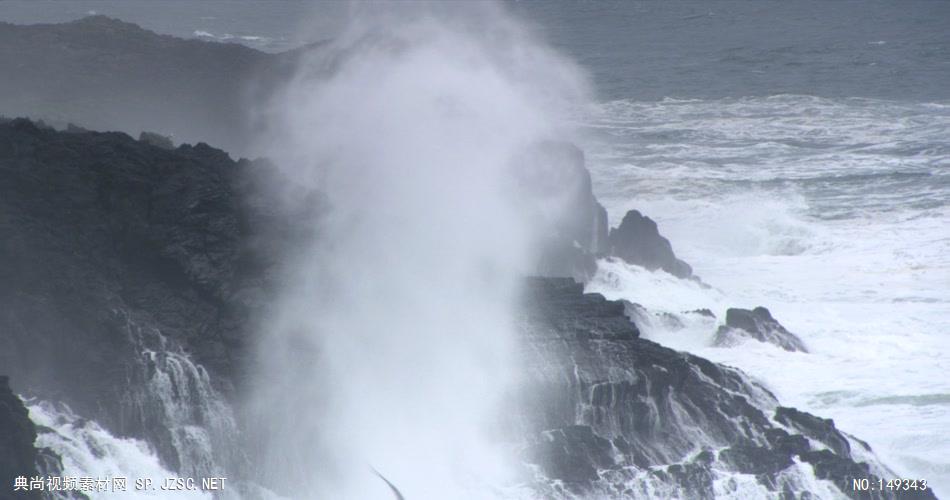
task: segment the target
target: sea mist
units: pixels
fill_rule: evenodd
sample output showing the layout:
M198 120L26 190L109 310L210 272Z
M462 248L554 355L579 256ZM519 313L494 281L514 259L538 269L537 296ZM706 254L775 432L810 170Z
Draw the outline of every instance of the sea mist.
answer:
M320 216L294 223L314 226L316 236L286 259L286 274L279 298L262 329L254 390L249 405L256 418L254 459L269 485L294 498L393 498L388 486L372 472L377 470L410 498L481 498L504 495L518 469L510 445L499 442L493 423L516 410L503 400L518 375L514 352L517 293L520 277L532 270L539 236L537 209L516 172L524 151L540 141L565 138L564 116L586 96L584 80L575 67L546 47L501 7L491 4L398 4L354 7L343 34L305 56L294 77L268 108L268 152L296 187L325 196L327 210Z

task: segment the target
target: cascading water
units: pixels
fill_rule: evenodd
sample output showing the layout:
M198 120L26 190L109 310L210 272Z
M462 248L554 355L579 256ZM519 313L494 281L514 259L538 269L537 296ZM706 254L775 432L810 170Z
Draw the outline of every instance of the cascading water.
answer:
M747 280L725 292L611 258L601 260L586 289L638 304L609 303L564 280L537 280L540 313L517 309L521 273L547 274L581 251L608 252L605 214L591 191L581 151L568 144L574 133L560 126L566 110L586 102L585 84L577 72L495 5L373 7L356 7L349 25L336 40L292 53L301 66L263 114L272 132L263 143L295 187L271 186L310 240L282 256L284 276L268 275L238 294L256 303L259 283L277 298L260 322L257 365L236 367L252 389L246 400L247 421L236 419L204 369L173 339L148 325L148 300L139 313L116 312L126 323L127 379L117 378L120 410L95 422L78 417L65 406L33 401L30 408L43 445L62 457L59 465L47 454L41 471L76 477L202 477L249 471L292 498L391 498L396 487L408 498L527 497L538 498L730 498L841 497L842 478L871 473L884 479L916 469L946 479L938 438L942 386L929 380L941 358L937 355L882 365L912 367L889 386L925 378L931 393L827 391L810 378L826 365L840 378L878 390L859 363L839 360L840 347L866 346L879 329L806 330L815 353L789 352L751 340L727 349L712 341L720 322L709 311L780 301L778 314L794 329L823 322L824 295L799 306L781 302L802 267L772 285L766 278L785 262L809 260L828 275L853 282L905 275L896 284L940 280L943 260L925 250L886 246L907 257L905 270L875 265L860 274L849 264L870 250L835 220L893 197L890 187L872 196L850 188L864 181L907 190L923 213L885 223L908 236L942 230L939 188L920 196L918 180L945 187L940 170L927 171L946 151L939 139L947 107L828 101L802 96L607 104L594 125L614 135L599 149L586 142L598 190L616 220L632 203L659 217L675 243L693 240L684 257L714 286L741 267ZM843 430L849 419L879 419L867 406L901 405L893 421L912 421L904 415L930 418L912 432L930 432L932 462L894 473L883 468L869 448L809 415L825 440L799 421L781 421L779 402L834 415ZM852 127L855 119L882 106L901 130L881 129L885 136L915 132L925 141L903 145L859 134L838 149L821 130L788 135L813 120ZM882 297L889 304L855 311L930 311L917 322L940 325L940 298L925 290ZM176 256L229 276L229 259L208 258L201 242L175 247ZM566 216L568 252L553 252L551 267L536 264L538 244L566 236L545 224ZM809 209L809 198L786 189L800 180L803 193L831 193L831 203L811 208L825 221L816 226L782 208ZM891 155L914 171L888 171L876 163L865 173L839 158ZM769 387L737 371L658 346L644 339L768 375ZM563 154L585 174L571 190L551 166ZM834 168L812 179L794 151L800 147ZM257 484L242 483L224 493L229 498L274 498ZM308 204L320 192L320 219L300 217L301 186ZM738 195L694 195L692 188L733 183ZM932 335L913 335L898 352L921 353ZM185 210L188 224L206 219L204 201ZM751 182L789 195L780 197L747 193ZM736 168L737 150L749 155L754 170ZM182 496L182 492L137 491L122 496ZM203 146L183 149L192 161L211 152ZM717 246L724 260L692 260ZM723 212L756 220L722 225ZM32 131L28 137L64 142L54 133ZM710 160L710 169L690 170L696 159ZM849 441L850 452L831 451L835 442ZM267 249L283 247L281 238L265 238ZM847 246L827 244L833 235L846 236ZM773 177L757 164L779 165ZM109 138L127 148L127 137Z
M164 336L158 329L137 322L129 311L119 310L114 312L125 319L127 335L137 354L129 368L119 425L123 432L141 432L142 438L117 437L94 421L79 417L66 405L33 400L29 407L31 418L40 428L36 446L50 448L62 461L48 475L75 479L74 488L51 493L63 497L70 492L79 492L93 499L117 494L112 485L113 478L126 478L128 482L123 494L132 497L155 497L211 499L212 493L199 491L162 491L157 482L166 478L191 478L199 483L206 477L228 477L227 467L235 465L234 449L236 426L231 409L214 388L206 370L191 359L178 344ZM234 483L232 488L222 493L228 498L241 498L240 490L255 491L247 498L272 498L269 492L251 485ZM79 478L109 481L104 490L83 490ZM154 488L134 488L133 481L147 478L155 481Z
M129 313L125 311L126 330L139 356L131 368L123 405L123 427L144 429L152 433L149 440L159 448L159 454L169 467L187 477L208 477L222 474L226 465L232 460L233 437L237 428L231 409L213 387L207 371L201 366L193 362L180 346L166 338L158 329L142 325L134 321Z
M161 491L156 483L156 489L135 489L134 480L141 478L150 478L154 481L164 478L171 478L178 475L162 464L150 445L143 440L116 437L93 421L77 417L68 407L42 402L36 402L29 405L30 417L40 428L35 446L49 448L61 457L62 470L45 471L58 478L59 489L48 493L55 498L67 498L70 493L80 493L94 500L98 498L115 498L123 494L128 497L173 498L211 500L212 494L198 491ZM102 491L88 490L80 481L84 478L90 478L96 482L94 488L99 488L98 480L105 481ZM115 489L113 479L126 478L124 489Z

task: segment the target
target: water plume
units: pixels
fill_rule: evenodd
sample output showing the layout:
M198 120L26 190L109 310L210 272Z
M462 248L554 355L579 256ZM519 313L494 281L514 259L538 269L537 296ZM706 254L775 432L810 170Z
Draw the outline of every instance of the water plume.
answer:
M261 420L262 466L271 483L298 498L389 498L389 488L371 473L375 467L409 498L485 498L508 480L515 466L502 443L497 443L490 424L503 412L502 399L517 375L513 354L513 324L519 276L532 268L534 232L515 170L519 154L536 142L565 135L564 116L586 96L586 84L575 67L550 50L500 7L492 4L399 4L356 7L342 36L304 58L298 72L270 109L270 154L297 185L324 193L330 209L319 221L301 219L298 224L319 224L318 236L288 260L288 279L262 335L257 383L251 402Z

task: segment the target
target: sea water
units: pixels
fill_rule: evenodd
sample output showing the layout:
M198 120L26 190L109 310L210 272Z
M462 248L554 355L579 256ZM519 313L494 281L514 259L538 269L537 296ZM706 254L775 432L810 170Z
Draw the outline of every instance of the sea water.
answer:
M727 307L768 307L776 318L805 341L811 353L794 353L753 341L731 348L709 347L718 322L695 317L683 328L642 324L645 335L664 344L741 368L773 390L781 402L834 419L839 428L866 440L898 475L925 479L940 492L950 492L950 380L945 376L950 366L950 106L937 103L910 103L887 100L782 95L765 97L677 100L648 103L623 100L605 103L590 124L595 145L588 149L597 192L614 221L634 207L655 218L678 253L712 289L614 261L602 262L599 274L587 288L615 299L629 299L653 310L675 313L709 307L721 320Z
M616 225L626 210L635 207L655 219L678 253L711 288L607 260L587 290L635 301L656 311L678 312L705 306L713 310L720 320L692 319L682 328L641 324L644 335L667 345L739 367L774 390L782 403L833 418L841 429L866 440L900 476L925 479L941 493L950 495L950 361L950 43L950 2L799 2L789 3L672 1L668 2L529 3L510 6L592 74L601 103L577 117L589 132L585 145L596 191ZM134 1L0 2L0 22L60 22L94 13L111 15L175 36L241 43L272 52L335 35L340 6L327 3L242 1L154 2ZM767 306L776 318L805 341L811 353L791 353L752 341L733 348L708 347L726 308Z

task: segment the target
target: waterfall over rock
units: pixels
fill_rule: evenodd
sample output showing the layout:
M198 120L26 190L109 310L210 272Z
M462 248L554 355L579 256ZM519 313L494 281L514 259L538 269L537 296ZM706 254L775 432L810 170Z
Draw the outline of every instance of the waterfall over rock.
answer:
M248 424L231 404L246 386L247 339L274 286L276 262L293 242L315 238L316 229L298 227L296 219L318 220L326 206L310 192L291 214L256 191L256 177L271 167L263 162L233 161L223 152L202 144L170 148L122 135L74 129L64 133L23 119L0 122L0 301L0 369L12 376L13 391L0 376L0 477L41 474L148 477L229 475L239 484L229 494L237 498L274 498L264 487L248 483L259 465L243 436ZM631 319L669 325L680 319L588 293L571 277L588 277L596 258L610 253L685 278L692 274L649 218L633 211L608 238L606 213L594 197L579 148L556 140L529 151L527 175L553 180L555 197L566 195L567 217L556 217L538 271L545 278L525 278L514 328L518 376L508 391L495 438L517 455L515 490L524 496L547 498L807 498L861 497L850 488L850 479L894 477L864 442L837 429L834 422L782 405L770 391L740 371L643 339ZM413 303L444 320L427 340L442 341L464 320L470 331L473 318L440 309L440 289ZM797 339L758 309L727 313L726 326L754 333L763 325L784 339ZM398 370L417 362L426 351L409 347ZM438 385L464 402L472 387ZM441 372L418 370L415 388ZM396 458L408 469L418 469L408 452ZM424 397L411 410L429 414ZM892 492L876 492L871 498L895 498ZM340 266L340 277L352 277L353 269ZM408 332L418 317L403 317ZM456 368L448 359L437 359L445 369ZM291 425L307 415L287 414ZM914 497L933 498L933 493L916 491ZM708 310L695 314L714 323ZM208 498L211 494L191 492L191 498Z
M519 393L527 413L516 418L524 444L524 459L532 468L538 490L547 498L603 497L634 498L678 497L683 498L796 498L813 494L821 498L863 497L849 483L853 478L892 477L893 473L875 461L866 444L836 429L833 423L794 409L780 407L774 396L741 372L640 338L637 328L624 315L624 303L608 301L598 294L584 294L581 286L568 279L530 279L526 290L527 314L522 320L523 359L528 371ZM934 498L931 491L906 493L916 498ZM873 498L894 498L894 492L877 492Z
M234 438L237 427L230 407L212 385L208 372L201 366L194 363L182 349L156 329L138 325L129 316L127 330L137 350L137 361L131 368L122 410L122 427L144 430L149 442L156 446L164 465L186 477L209 477L224 474L225 467L236 459Z

